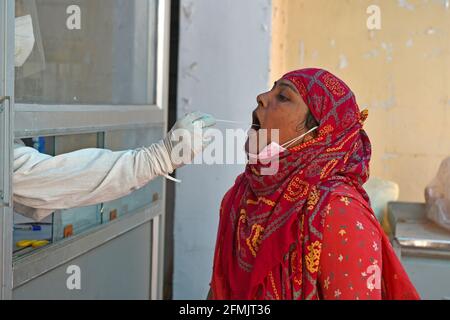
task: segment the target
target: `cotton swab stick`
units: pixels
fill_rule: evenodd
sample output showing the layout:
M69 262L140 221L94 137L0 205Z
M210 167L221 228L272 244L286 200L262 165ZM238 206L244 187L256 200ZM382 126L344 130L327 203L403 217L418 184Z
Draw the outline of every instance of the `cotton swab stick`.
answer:
M257 126L261 126L258 124L254 124L246 122L235 121L229 120L219 119L215 119L217 123L218 122L227 123L237 124L248 125L253 126L253 125Z

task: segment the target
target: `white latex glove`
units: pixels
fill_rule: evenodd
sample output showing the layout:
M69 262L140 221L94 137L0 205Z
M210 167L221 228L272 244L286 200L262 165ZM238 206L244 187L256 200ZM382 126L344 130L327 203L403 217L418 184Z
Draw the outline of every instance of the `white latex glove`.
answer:
M216 121L212 115L197 111L188 114L182 119L178 120L163 140L165 146L169 155L172 165L175 169L189 163L212 142L211 137L206 135L205 132L208 128L214 126Z

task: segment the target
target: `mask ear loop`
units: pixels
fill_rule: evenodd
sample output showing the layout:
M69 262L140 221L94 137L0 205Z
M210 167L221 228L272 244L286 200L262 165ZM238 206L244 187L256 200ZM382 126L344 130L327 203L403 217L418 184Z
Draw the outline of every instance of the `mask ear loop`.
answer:
M308 134L312 132L318 128L318 126L317 126L315 127L314 127L305 133L300 136L297 137L287 142L282 145L283 148L288 148L294 143L298 141Z
M182 181L173 177L171 177L171 176L167 174L163 176L165 177L165 178L172 181L176 183L181 183Z

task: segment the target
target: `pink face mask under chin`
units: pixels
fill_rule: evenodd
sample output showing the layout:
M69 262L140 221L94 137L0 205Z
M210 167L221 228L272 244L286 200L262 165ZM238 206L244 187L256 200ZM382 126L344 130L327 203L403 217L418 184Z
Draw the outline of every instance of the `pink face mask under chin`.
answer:
M316 126L305 133L293 139L288 141L282 145L280 145L276 142L273 141L262 149L256 156L256 154L248 153L249 158L255 160L266 161L272 159L276 157L280 154L285 151L291 146L303 138L308 134L319 128Z

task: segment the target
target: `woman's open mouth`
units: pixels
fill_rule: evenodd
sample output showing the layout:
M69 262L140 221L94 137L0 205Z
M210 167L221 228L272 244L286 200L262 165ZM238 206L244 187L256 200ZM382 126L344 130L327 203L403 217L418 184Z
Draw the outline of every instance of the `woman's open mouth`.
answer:
M252 145L252 147L258 145L258 140L256 132L261 128L261 124L258 117L256 113L256 111L255 110L252 114L252 123L251 127L248 132L248 137L245 144L245 149L247 153L249 153L250 147L250 142Z
M256 131L257 131L261 128L261 124L258 117L256 113L256 111L255 110L252 114L252 124L251 128Z

